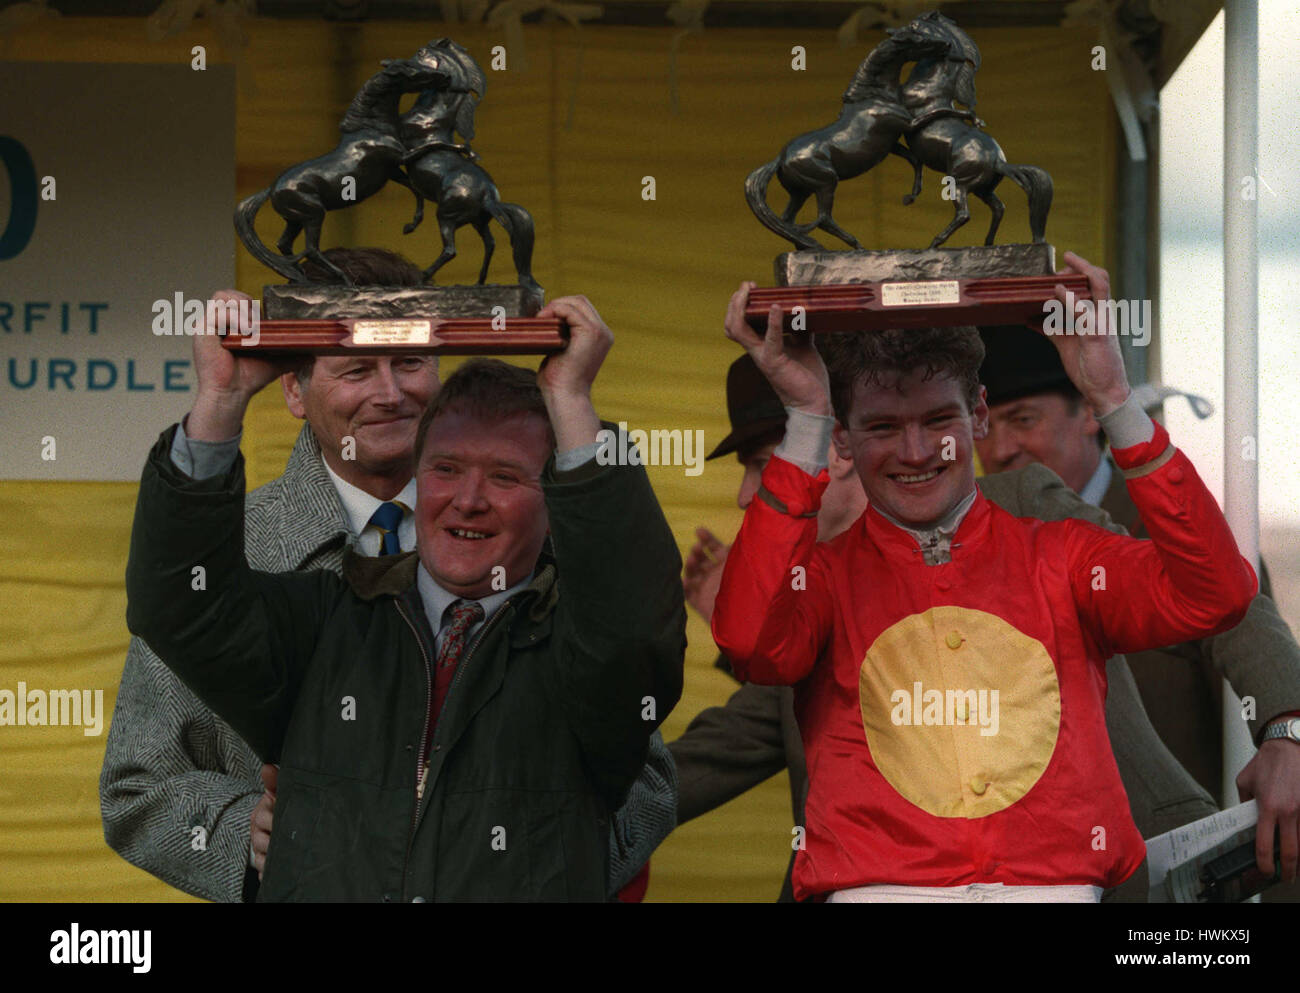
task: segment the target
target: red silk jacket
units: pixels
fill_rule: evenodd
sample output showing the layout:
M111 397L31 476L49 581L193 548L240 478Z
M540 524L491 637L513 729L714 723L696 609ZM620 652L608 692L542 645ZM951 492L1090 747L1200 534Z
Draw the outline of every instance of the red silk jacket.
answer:
M712 623L715 640L742 679L764 684L793 684L810 777L805 832L793 873L796 899L874 883L923 886L1088 884L1113 887L1133 872L1146 855L1113 759L1105 724L1105 661L1108 656L1208 636L1238 624L1257 588L1253 570L1241 556L1221 511L1189 462L1157 424L1151 441L1113 452L1153 540L1125 538L1080 520L1045 522L1012 516L979 494L953 537L950 563L927 567L914 539L870 508L851 528L829 543L817 544L815 512L827 482L774 457L763 472L763 486L788 512L755 498L727 559Z

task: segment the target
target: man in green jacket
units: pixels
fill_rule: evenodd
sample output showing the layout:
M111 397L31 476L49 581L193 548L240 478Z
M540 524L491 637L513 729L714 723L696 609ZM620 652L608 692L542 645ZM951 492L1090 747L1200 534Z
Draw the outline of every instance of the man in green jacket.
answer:
M570 345L533 374L498 362L471 362L449 379L416 430L417 553L345 561L342 580L329 572L269 575L247 567L243 547L243 467L236 448L247 400L278 373L274 363L226 352L214 337L195 338L198 396L184 423L165 432L144 470L127 574L128 625L265 759L280 764L275 824L260 900L604 900L609 819L644 765L648 738L680 697L685 623L677 549L641 467L598 464L600 425L590 399L591 387L613 337L584 297L554 300L542 313L570 324ZM171 455L177 445L187 449L192 476L179 471Z

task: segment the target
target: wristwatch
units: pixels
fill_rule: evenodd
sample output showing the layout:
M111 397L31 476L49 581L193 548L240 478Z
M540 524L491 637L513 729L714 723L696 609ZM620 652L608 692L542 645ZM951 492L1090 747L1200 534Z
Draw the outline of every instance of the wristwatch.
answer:
M1266 727L1261 738L1261 744L1265 741L1276 739L1286 739L1300 744L1300 717L1291 717L1275 721Z

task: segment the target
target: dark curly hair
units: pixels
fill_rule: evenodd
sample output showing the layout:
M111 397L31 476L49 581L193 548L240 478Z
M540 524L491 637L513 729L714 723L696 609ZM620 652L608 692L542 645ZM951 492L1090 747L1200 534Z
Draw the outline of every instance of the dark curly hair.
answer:
M963 387L968 413L978 404L980 390L979 373L985 350L977 328L968 326L954 326L841 333L817 336L816 341L829 373L832 406L837 420L847 428L854 386L858 381L894 390L902 379L917 373L927 380L936 376L949 376Z

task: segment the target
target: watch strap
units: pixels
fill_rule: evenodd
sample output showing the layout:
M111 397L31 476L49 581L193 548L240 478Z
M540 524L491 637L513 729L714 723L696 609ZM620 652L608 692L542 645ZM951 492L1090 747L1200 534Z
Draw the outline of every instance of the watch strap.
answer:
M1276 739L1286 739L1300 743L1300 718L1294 717L1288 717L1284 719L1275 720L1266 727L1261 738L1261 742Z

